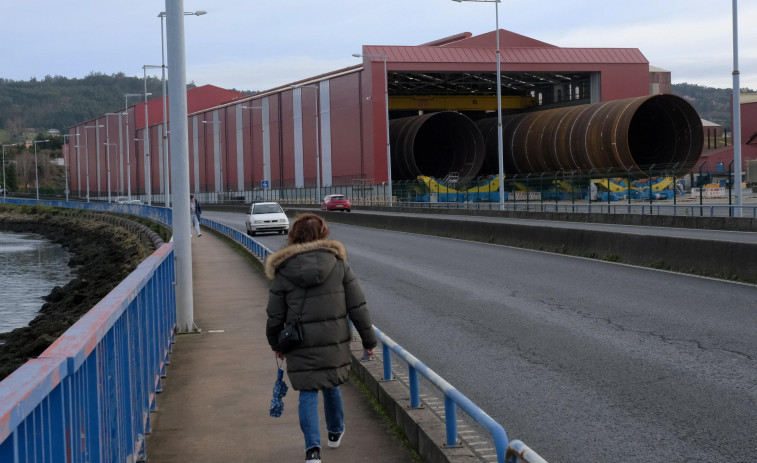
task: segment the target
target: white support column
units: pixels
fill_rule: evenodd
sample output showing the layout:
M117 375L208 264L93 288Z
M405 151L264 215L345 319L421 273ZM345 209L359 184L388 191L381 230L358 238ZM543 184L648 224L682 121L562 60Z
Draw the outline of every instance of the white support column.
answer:
M271 134L270 129L270 109L268 96L262 99L263 110L262 108L263 154L263 180L268 181L270 186L271 178L271 142L270 138Z
M321 170L321 186L331 186L333 181L332 178L332 154L331 131L330 108L330 90L329 81L324 81L320 83L319 96L319 118L320 122L319 126L320 134L319 134L321 145L320 144Z
M303 164L304 160L302 112L302 88L294 88L292 91L293 104L294 146L293 161L295 172L295 187L300 188L304 187L304 168Z
M170 147L172 163L173 195L173 229L176 278L177 330L182 333L195 331L196 327L193 318L192 265L189 202L189 189L188 144L188 122L186 88L186 72L184 34L184 0L166 0L167 52L168 57L170 114L171 125L170 132Z
M237 104L235 110L236 108L236 148L237 180L237 192L244 192L244 148L243 139L244 133L242 104Z
M198 116L192 116L193 138L192 137L193 154L194 176L194 192L199 194L200 190L200 175L199 152L199 139Z

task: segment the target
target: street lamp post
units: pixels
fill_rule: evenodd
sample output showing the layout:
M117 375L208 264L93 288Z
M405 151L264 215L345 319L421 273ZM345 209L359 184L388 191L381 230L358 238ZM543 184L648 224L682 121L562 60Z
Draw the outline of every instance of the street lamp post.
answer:
M165 180L165 191L166 197L165 206L170 208L170 189L169 185L170 181L169 168L168 135L167 121L168 123L167 111L166 69L165 58L164 19L167 13L163 11L158 14L161 22L161 52L162 62L161 66L162 72L162 84L163 128L162 141L164 162ZM184 16L201 16L207 14L207 11L202 10L198 10L193 12L183 12Z
M740 72L738 68L738 30L737 7L737 0L732 0L733 42L733 65L734 69L732 73L733 84L732 93L732 109L733 128L732 132L734 155L735 207L733 211L735 217L742 217L742 190L741 186L742 182L741 176L742 170L741 141L740 93Z
M35 142L34 140L35 158L35 179L36 195L36 199L38 203L40 198L39 195L39 185L38 174L37 151L37 144L40 143L45 143L49 141L50 140L36 140Z
M109 146L117 144L114 143L110 143L109 138L110 131L109 130L109 116L118 115L119 117L119 143L122 149L121 131L120 126L121 128L121 116L125 113L120 112L118 113L105 113L106 121L106 154L107 158L106 160L107 178L108 198L108 202L111 202L111 194L112 186L111 182L110 159Z
M88 146L88 138L86 135L86 129L90 129L93 128L98 129L104 126L102 125L85 126L85 138L87 139L85 145L85 162L86 166L85 170L86 186L86 201L89 202L90 200L90 192L89 169ZM96 147L99 153L99 145Z
M142 96L142 93L129 93L124 95L125 97L126 128L126 137L125 137L127 141L126 146L127 168L127 196L129 201L131 201L131 189L130 172L131 174L130 165L130 161L129 144L130 135L128 127L129 116L128 115L128 97ZM145 93L145 98L151 94ZM136 127L135 129L135 136L136 134Z
M356 54L351 55L358 58L368 57L366 58L383 58L384 66L385 99L386 111L386 145L387 167L387 175L389 206L392 207L393 205L392 180L391 165L390 138L389 131L389 116L388 93L387 54Z
M68 180L68 168L71 162L66 162L65 152L64 154L64 163L65 185L65 190L64 192L66 196L66 201L69 202L69 194L70 192ZM64 140L64 146L65 144L66 137L75 136L78 138L76 143L78 146L78 139L79 133L75 133L73 134L66 134L62 135Z
M147 77L146 72L148 68L152 69L161 68L163 66L153 65L143 65L145 96L144 100L145 104L145 133L144 138L145 150L145 168L146 186L145 191L147 198L147 204L151 206L151 172L150 153L149 130L149 121L147 101L147 96L152 94L147 92ZM167 164L164 166L165 190L165 206L169 207L168 173ZM166 154L164 149L164 158L166 158Z
M496 74L497 96L497 134L498 138L499 186L499 206L500 210L504 210L504 183L503 160L503 142L501 96L501 77L500 54L499 26L498 23L498 3L502 0L452 0L459 3L465 1L472 2L495 3L496 41Z
M147 181L145 183L145 193L147 196L147 204L152 204L152 178L150 162L150 124L148 123L147 106L147 76L147 69L162 69L164 66L160 66L145 64L142 68L145 73L145 136L143 137L145 141L145 177L147 177ZM168 172L168 163L164 162L166 165L164 169L164 178L166 198L165 203L166 207L169 207L169 200L170 196L168 190L168 181L169 177ZM167 159L166 151L163 149L163 158ZM163 102L165 103L166 99L164 97ZM165 89L162 90L165 94Z
M6 180L5 167L5 149L6 147L15 146L14 144L4 144L2 145L3 167L3 195L4 199L7 198L7 189L8 189Z

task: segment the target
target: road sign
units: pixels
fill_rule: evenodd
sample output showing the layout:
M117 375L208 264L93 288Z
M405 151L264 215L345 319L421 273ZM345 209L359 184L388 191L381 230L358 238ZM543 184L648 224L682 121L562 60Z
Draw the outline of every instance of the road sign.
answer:
M262 180L261 183L261 188L266 189L270 188L269 187L269 181L267 180Z

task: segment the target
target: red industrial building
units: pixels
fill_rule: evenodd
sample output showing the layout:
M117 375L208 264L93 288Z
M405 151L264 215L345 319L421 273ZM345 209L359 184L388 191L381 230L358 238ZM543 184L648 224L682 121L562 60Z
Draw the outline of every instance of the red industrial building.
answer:
M378 188L390 180L412 179L419 173L440 178L449 171L464 171L468 177L493 174L492 163L482 157L493 145L481 123L496 116L496 30L476 36L466 32L417 46L363 46L359 64L247 96L209 86L188 91L189 162L190 190L211 201L221 196L246 198L296 195L298 190L319 187ZM509 116L640 97L669 92L669 73L651 66L637 48L563 48L500 29L502 114ZM80 138L70 137L69 181L74 196L84 196L88 180L90 193L102 198L108 186L104 178L111 177L110 190L143 198L148 189L152 195L163 193L162 99L148 101L149 129L145 131L144 102L128 108L128 118L104 115L68 129ZM563 160L524 163L516 159L506 166L521 169L565 169ZM113 140L130 140L130 147L125 148ZM683 155L698 158L700 151ZM634 108L655 103L634 103ZM110 174L104 159L109 156Z
M740 142L741 150L741 171L745 176L746 183L757 184L757 93L740 93L741 138L733 142ZM733 145L721 148L705 151L702 156L699 163L704 173L714 173L715 179L725 180L729 173L733 173L734 149Z

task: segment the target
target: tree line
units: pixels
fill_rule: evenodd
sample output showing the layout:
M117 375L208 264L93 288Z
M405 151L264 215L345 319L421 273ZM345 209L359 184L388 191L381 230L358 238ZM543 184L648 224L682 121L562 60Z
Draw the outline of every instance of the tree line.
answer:
M50 129L56 129L63 133L67 133L67 128L78 123L124 107L124 93L141 93L145 91L145 82L143 78L135 77L128 77L122 73L110 75L99 73L92 73L81 79L47 75L42 81L34 78L28 81L15 81L7 79L0 79L0 129L4 129L6 140L20 140L27 132L46 132ZM157 77L147 77L147 91L153 94L153 98L162 96L161 80Z

